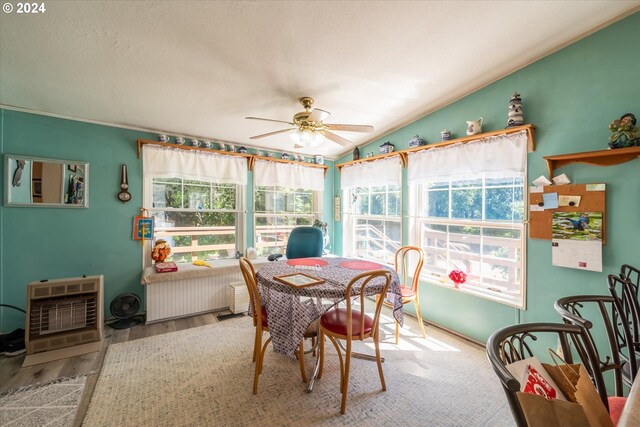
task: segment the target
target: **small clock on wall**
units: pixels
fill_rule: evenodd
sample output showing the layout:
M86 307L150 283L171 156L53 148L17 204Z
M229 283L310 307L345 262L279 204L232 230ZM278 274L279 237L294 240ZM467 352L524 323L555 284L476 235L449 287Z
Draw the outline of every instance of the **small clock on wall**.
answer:
M121 175L121 182L120 186L121 190L117 195L117 197L121 202L125 203L131 200L131 195L128 191L128 187L127 166L122 164Z

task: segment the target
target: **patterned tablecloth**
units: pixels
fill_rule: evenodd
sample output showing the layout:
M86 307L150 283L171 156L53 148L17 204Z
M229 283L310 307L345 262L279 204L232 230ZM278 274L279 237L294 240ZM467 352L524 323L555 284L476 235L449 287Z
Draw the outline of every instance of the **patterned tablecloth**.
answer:
M285 261L277 261L261 265L257 270L257 282L263 306L267 308L269 328L274 350L292 358L309 325L337 303L345 299L346 287L352 278L366 271L378 269L386 269L393 273L387 297L393 303L395 319L402 325L403 321L403 306L400 300L400 282L397 274L392 268L379 264L366 261L342 258L305 258ZM294 288L276 281L273 277L298 272L326 280L324 284L298 288ZM374 295L382 290L384 279L375 279L367 288L367 294ZM352 288L352 294L359 294L359 283Z

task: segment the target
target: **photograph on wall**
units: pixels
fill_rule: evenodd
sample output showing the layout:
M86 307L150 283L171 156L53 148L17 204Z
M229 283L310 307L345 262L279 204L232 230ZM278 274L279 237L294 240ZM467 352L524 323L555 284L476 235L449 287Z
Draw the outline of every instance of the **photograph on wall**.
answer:
M602 272L602 212L554 212L552 219L552 265L557 266Z

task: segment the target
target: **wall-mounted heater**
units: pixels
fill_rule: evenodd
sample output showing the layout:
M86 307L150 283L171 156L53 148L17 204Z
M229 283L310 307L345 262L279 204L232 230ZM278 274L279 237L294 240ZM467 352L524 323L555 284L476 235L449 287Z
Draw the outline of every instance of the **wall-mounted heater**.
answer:
M30 283L27 288L27 315L25 339L27 355L22 366L24 367L101 350L103 335L103 275L86 277L63 279Z

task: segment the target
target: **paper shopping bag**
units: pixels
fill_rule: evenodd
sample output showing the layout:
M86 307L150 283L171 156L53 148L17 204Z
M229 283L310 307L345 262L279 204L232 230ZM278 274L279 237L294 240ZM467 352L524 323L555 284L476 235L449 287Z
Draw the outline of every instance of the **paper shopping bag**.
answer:
M564 400L553 399L549 400L540 395L521 392L517 392L516 394L523 412L524 416L529 427L580 427L593 426L589 421L583 407L577 403Z
M594 427L613 427L613 423L606 408L588 374L582 365L578 364L572 365L552 365L542 364L569 401L577 403L581 406L589 422L587 425Z

